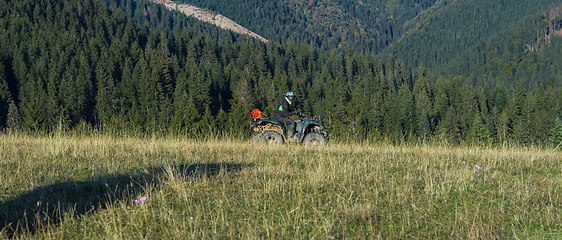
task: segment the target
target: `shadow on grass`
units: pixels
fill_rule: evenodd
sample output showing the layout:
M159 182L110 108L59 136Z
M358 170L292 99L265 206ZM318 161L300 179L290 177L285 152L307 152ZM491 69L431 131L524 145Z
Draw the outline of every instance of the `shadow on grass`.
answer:
M30 235L42 230L47 226L51 226L59 224L61 220L70 217L77 217L90 214L97 210L102 209L112 202L123 200L130 200L142 193L146 187L159 185L162 178L166 171L164 168L154 168L143 172L111 176L101 176L89 181L68 181L36 188L14 199L0 203L0 236L11 238L23 235ZM213 177L222 171L226 173L239 171L245 168L251 168L252 164L218 163L207 163L203 164L196 164L171 166L172 170L190 178L207 177Z

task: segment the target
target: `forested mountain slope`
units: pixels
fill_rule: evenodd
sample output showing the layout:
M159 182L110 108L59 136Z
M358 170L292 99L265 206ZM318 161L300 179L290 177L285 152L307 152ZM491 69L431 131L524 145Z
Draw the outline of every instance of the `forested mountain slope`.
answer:
M177 0L178 3L185 3L208 9L226 16L249 29L268 39L283 43L289 40L308 43L314 46L329 50L337 48L353 47L359 50L377 53L381 51L390 44L400 38L404 31L402 25L410 19L432 6L436 0L405 0L401 1L389 0L367 0L363 1L333 0L320 1L316 0L303 1L297 0L276 1L258 0L218 0L214 1L200 0Z
M337 1L263 1L259 0L243 1L239 0L231 1L177 0L196 5L228 16L269 39L282 42L289 40L308 43L326 50L341 49L351 47L361 51L380 53L383 58L391 55L403 60L410 69L423 65L434 72L449 78L461 75L468 76L472 85L494 87L500 82L512 90L519 79L523 80L525 88L529 90L541 84L560 86L562 79L560 61L551 61L557 56L556 42L558 38L554 31L560 18L558 10L554 10L561 1L553 0L526 1L522 0L502 1L471 0L465 1L442 0L434 1ZM540 54L537 44L543 49L544 54Z
M423 65L446 77L453 77L459 75L469 76L473 85L478 86L487 85L493 88L499 80L512 88L519 79L525 81L525 86L529 89L541 83L550 84L560 84L560 65L551 59L560 53L557 46L560 40L557 34L551 34L560 29L560 11L555 8L561 6L561 1L545 0L529 1L523 0L503 1L471 0L469 1L450 1L445 5L435 4L436 9L430 9L422 13L405 24L409 30L397 41L385 50L385 54L391 54L404 60L406 64L413 67Z
M391 57L385 58L347 48L337 51L325 51L303 43L288 42L281 44L272 41L265 43L188 18L184 15L167 11L164 7L147 1L133 0L110 2L109 7L94 0L32 0L16 1L0 0L0 29L0 128L12 131L47 132L59 129L82 129L93 128L117 133L136 134L159 132L197 136L214 132L248 136L247 120L249 109L260 108L270 115L283 91L293 90L298 94L298 106L309 115L323 115L331 138L360 140L369 139L386 139L397 142L431 138L456 143L502 144L509 141L524 144L547 144L556 145L562 141L562 124L560 120L561 88L549 86L526 90L522 80L512 91L500 84L492 88L471 86L469 77L442 78L423 66L410 71L404 63Z
M461 75L469 77L470 85L494 87L500 82L511 90L519 79L523 80L525 88L529 90L541 84L560 86L562 79L560 61L551 61L556 57L558 36L554 32L560 18L556 8L560 1L550 0L528 1L519 0L507 1L488 1L480 0L458 1L445 0L369 1L340 1L336 0L324 1L263 1L259 0L243 1L227 1L179 0L175 2L193 4L230 17L269 39L282 43L287 41L304 42L328 51L348 47L367 52L377 53L384 58L391 55L404 61L410 70L421 65L436 73L451 78ZM123 5L124 1L110 1ZM539 47L543 49L544 54L539 54Z

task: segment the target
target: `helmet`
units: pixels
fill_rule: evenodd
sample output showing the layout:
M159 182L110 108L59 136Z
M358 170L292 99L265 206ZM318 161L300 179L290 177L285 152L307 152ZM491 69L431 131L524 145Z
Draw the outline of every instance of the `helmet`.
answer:
M295 92L290 91L288 92L287 92L283 95L286 97L295 97L297 96L293 93Z

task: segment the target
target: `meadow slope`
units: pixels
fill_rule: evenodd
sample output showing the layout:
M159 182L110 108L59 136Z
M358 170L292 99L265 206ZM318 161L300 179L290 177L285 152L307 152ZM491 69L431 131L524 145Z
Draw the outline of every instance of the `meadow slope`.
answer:
M266 147L233 140L214 140L198 141L179 138L117 138L103 135L79 136L37 137L0 134L0 238L62 238L75 239L92 238L235 239L277 238L284 239L414 238L418 239L441 238L467 239L486 238L562 238L561 190L562 158L559 151L515 148L495 149L437 146L398 146L383 144L348 145L329 143L325 148L309 149L299 146ZM147 198L144 203L135 202L143 197Z

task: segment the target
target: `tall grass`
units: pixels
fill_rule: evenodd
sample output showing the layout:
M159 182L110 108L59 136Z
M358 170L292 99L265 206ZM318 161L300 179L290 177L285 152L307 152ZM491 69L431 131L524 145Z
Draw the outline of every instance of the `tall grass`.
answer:
M558 151L530 148L511 148L487 149L476 147L451 147L434 145L344 144L330 143L324 148L307 148L297 145L268 147L238 140L191 140L178 137L114 137L94 134L89 136L50 136L0 135L0 226L2 238L154 238L195 239L237 238L325 239L374 238L453 238L457 239L496 238L562 238L561 189L562 158ZM146 197L146 203L136 203L142 197Z

